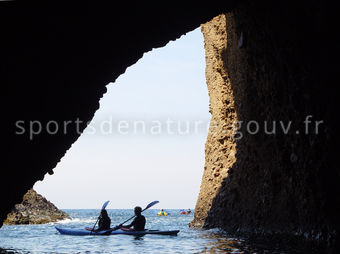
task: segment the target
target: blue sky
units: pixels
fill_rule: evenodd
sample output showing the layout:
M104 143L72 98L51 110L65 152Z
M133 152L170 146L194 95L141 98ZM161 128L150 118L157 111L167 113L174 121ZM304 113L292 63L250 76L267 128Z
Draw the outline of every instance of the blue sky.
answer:
M198 194L204 165L204 146L207 134L207 127L210 117L208 110L209 101L207 88L205 82L205 62L203 38L199 28L168 44L164 47L155 49L147 53L134 65L130 67L113 83L107 84L108 91L100 101L100 107L90 125L68 152L54 170L54 176L46 175L44 180L36 183L34 188L60 208L100 208L104 201L111 200L109 208L132 208L136 205L144 206L155 199L161 202L154 208L194 208Z

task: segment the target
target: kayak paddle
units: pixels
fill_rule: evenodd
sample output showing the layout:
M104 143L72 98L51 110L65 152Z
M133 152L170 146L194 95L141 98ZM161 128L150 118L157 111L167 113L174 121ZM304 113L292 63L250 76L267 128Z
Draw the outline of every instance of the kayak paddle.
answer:
M158 203L160 202L158 201L154 201L150 203L142 210L142 212L148 209ZM102 233L102 235L107 235L111 233L112 231L116 230L118 226L117 226L112 229L107 230L106 232ZM131 217L122 223L120 225L124 224L135 217L137 216L135 215Z
M160 202L158 201L154 201L152 202L145 207L142 211L142 212L158 203ZM137 216L135 215L131 217L122 223L120 224L124 224L135 217Z
M110 201L106 201L103 205L101 210L104 210L107 206L109 202ZM97 219L97 220L94 225L92 229L91 230L90 234L92 234L93 231L95 227L99 220L99 216Z

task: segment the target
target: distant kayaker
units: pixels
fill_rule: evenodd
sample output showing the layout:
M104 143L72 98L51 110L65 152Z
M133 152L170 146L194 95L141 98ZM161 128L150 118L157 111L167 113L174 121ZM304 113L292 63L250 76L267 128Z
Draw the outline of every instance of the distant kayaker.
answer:
M110 229L111 220L108 215L107 211L104 208L103 210L102 208L101 213L99 217L98 228L94 231L98 231Z
M141 214L142 210L142 208L138 206L134 208L134 212L136 216L136 217L131 224L125 226L123 225L118 225L120 226L122 230L127 230L140 231L144 231L145 229L146 220L144 216ZM133 229L130 228L133 227Z
M190 207L187 211L187 214L191 214L192 212L190 209Z
M167 216L167 213L162 209L158 212L158 216Z

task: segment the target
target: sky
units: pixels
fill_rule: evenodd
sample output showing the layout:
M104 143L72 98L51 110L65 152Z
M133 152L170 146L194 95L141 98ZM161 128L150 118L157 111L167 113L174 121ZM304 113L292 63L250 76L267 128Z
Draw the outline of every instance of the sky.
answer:
M183 209L194 208L198 196L204 165L204 149L210 117L208 92L205 80L205 62L203 38L199 28L170 43L164 47L155 49L145 54L137 63L130 67L113 83L107 85L107 92L100 101L100 107L89 126L67 152L55 169L53 175L46 175L43 181L38 181L33 188L61 209L76 209L100 208L106 200L111 200L108 209L125 208L132 208L137 205L144 207L155 199L161 202L153 208L166 209L174 208Z

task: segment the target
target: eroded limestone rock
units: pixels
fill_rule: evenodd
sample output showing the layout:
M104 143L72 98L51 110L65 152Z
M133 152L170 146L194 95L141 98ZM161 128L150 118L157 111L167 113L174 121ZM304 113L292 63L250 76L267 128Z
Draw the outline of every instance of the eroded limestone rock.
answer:
M47 200L42 196L32 189L31 189L24 195L22 203L15 205L12 211L8 214L7 218L4 222L4 224L12 225L17 224L42 224L52 222L54 222L65 219L70 219L71 217L66 213L60 210L53 204Z

